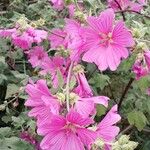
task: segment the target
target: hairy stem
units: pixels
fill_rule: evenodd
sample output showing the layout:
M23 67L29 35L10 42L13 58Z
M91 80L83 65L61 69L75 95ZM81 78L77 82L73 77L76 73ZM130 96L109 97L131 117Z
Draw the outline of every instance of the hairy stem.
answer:
M122 103L125 97L125 96L130 88L130 87L132 84L134 80L134 78L131 78L128 83L126 87L125 88L124 92L123 92L119 102L118 105L118 111L120 111Z
M127 12L131 13L135 13L142 16L143 17L148 18L146 19L150 19L150 16L148 15L143 14L139 12L132 10L127 10L129 9L125 10L121 10L116 12L117 13L122 13L120 14Z
M70 107L69 109L69 98L70 86L70 82L71 74L73 66L73 62L71 62L68 72L67 80L66 87L66 103L67 109L69 112Z
M126 21L125 15L123 10L122 12L122 8L117 0L114 0L116 4L117 4L119 9L120 9L120 13L121 13L124 21Z

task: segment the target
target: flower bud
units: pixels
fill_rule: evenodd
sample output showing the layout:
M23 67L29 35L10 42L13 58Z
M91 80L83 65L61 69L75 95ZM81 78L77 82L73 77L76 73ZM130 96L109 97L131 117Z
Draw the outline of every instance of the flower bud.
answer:
M131 138L127 135L122 135L119 139L118 141L120 145L121 145L125 144L129 142L129 138Z
M133 141L129 141L128 145L130 145L128 146L132 148L132 150L134 150L138 145L138 143Z
M141 31L137 28L133 28L132 31L133 37L138 38L141 36Z
M102 149L103 149L105 144L103 140L99 138L97 139L96 140L94 143L96 146Z
M0 107L0 111L4 111L6 107L6 105L5 104L1 104Z
M146 49L147 49L147 45L143 42L138 42L136 46L136 49L140 52L141 52Z
M63 46L61 46L57 49L59 50L55 53L55 56L61 56L65 58L69 57L70 56L70 52L67 48L66 50Z
M86 19L85 14L81 11L75 11L74 16L74 18L82 22L85 22Z
M84 73L84 66L83 66L79 64L75 66L74 65L73 72L76 73Z
M45 24L45 20L41 18L39 20L38 19L36 24L39 26L43 26Z
M70 104L73 105L78 99L78 95L72 92L69 94Z
M64 103L66 98L64 93L57 93L56 96L61 103Z

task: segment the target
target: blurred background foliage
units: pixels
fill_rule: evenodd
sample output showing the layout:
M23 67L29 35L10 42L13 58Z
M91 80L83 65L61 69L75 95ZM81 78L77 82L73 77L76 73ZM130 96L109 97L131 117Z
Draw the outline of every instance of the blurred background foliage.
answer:
M111 98L110 106L111 104L119 103L122 96L123 100L120 107L120 113L122 117L122 122L120 123L121 133L129 134L132 140L139 142L138 150L150 150L150 97L146 93L147 88L150 88L150 76L144 77L138 81L134 80L134 75L131 70L133 64L134 64L136 56L136 51L141 48L139 43L143 42L150 48L150 19L137 14L125 13L127 25L132 29L137 29L141 33L138 38L134 39L137 41L137 47L133 50L135 51L128 59L123 61L116 72L106 71L102 73L99 72L95 65L82 62L86 67L86 75L93 90L96 95L106 95ZM33 148L31 145L23 141L18 138L20 133L25 130L28 131L37 138L36 131L35 122L31 119L27 117L27 110L24 106L24 102L27 97L24 91L24 87L27 83L30 77L37 79L39 74L31 67L21 49L15 47L11 43L9 39L0 39L0 149L5 150L20 150L20 146L22 150L32 150ZM66 9L58 12L53 9L47 0L0 0L0 28L9 28L13 27L16 21L23 15L33 22L41 18L45 20L45 25L41 27L50 29L54 28L63 27L64 23L64 18L68 16L68 10ZM90 9L93 14L97 14L106 8L106 0L84 0L84 4L87 11ZM97 109L97 121L101 118L106 110L100 105ZM150 16L150 7L146 7L142 13ZM48 52L50 48L49 44L46 40L43 44ZM118 19L122 19L122 15L117 14ZM128 85L132 83L128 89ZM126 96L123 97L124 92ZM127 88L127 94L125 92Z

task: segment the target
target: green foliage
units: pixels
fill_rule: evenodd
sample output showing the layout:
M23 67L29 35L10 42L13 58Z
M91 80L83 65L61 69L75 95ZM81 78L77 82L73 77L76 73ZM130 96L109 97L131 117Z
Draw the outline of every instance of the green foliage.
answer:
M148 122L148 121L144 114L142 113L144 112L133 110L132 112L128 113L128 117L127 115L128 120L131 125L135 125L140 132L144 127L145 127Z

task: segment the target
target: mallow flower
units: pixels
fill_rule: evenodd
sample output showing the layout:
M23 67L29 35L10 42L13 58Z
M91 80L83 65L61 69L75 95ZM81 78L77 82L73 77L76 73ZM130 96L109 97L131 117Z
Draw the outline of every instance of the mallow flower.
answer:
M59 100L51 94L47 86L46 81L41 79L42 80L38 80L35 84L33 83L28 84L26 87L26 91L29 96L29 97L25 103L25 106L31 107L31 109L28 114L31 117L33 117L37 119L39 123L44 123L44 121L49 120L51 119L52 114L59 114L60 104L59 105Z
M107 69L108 68L113 71L116 70L122 59L128 57L128 51L127 47L130 47L134 45L134 41L131 34L127 28L126 28L124 23L123 21L119 21L115 22L115 15L113 10L111 9L107 9L101 13L99 17L88 17L87 21L88 25L85 29L84 33L86 38L86 43L84 47L87 50L83 56L83 61L94 63L98 66L99 70L103 71Z
M89 129L86 127L95 122L90 118L84 118L78 113L71 109L69 113L66 116L66 117L58 115L54 115L51 120L42 126L39 127L37 131L38 133L39 134L44 136L44 137L40 145L42 149L55 150L84 150L86 146L87 149L95 140L96 138L96 133L93 131Z
M121 120L121 118L119 114L117 112L117 105L114 105L111 109L106 115L103 119L97 126L97 131L96 129L98 139L100 139L105 143L107 144L104 145L104 149L107 150L111 150L111 143L110 145L106 143L110 143L113 142L113 141L118 134L120 130L119 127L118 128L115 124L119 121Z

